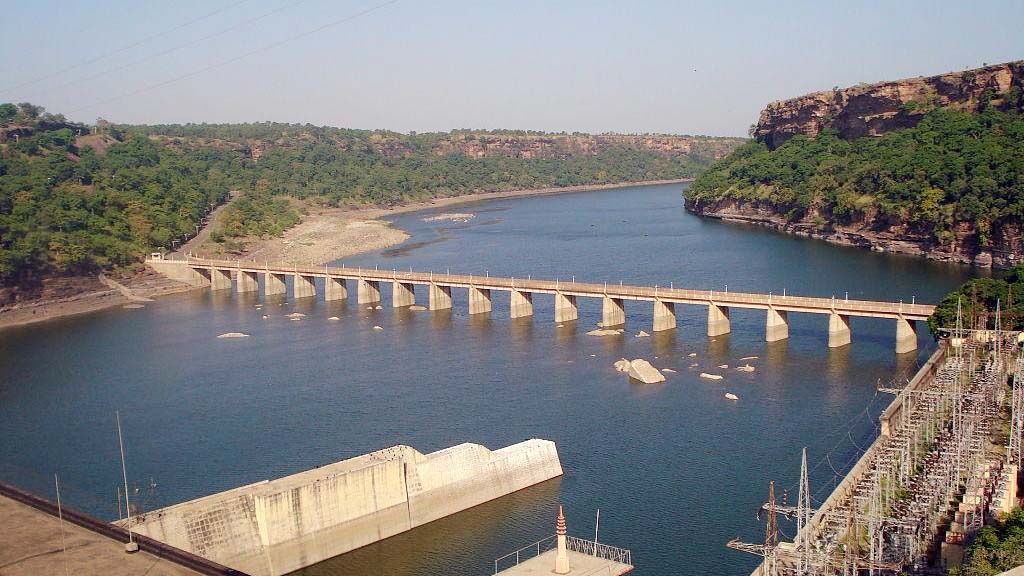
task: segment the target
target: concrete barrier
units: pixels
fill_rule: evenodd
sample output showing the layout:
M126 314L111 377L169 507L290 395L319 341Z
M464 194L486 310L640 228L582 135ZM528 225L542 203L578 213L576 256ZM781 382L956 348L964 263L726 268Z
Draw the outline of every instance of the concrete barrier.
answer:
M158 510L133 518L133 529L143 535L256 576L275 576L286 574L563 474L554 442L533 439L494 451L480 445L467 443L425 455L408 446L396 446L271 481L264 481Z

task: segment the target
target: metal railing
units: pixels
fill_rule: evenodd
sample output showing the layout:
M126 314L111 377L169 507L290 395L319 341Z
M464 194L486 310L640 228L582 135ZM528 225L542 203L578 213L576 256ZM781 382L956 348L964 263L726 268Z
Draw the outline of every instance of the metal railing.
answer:
M566 536L566 546L567 550L606 560L613 563L631 566L631 551L571 536ZM518 565L522 562L539 556L556 548L557 544L557 535L552 535L495 559L494 564L494 575L501 571ZM603 573L611 573L611 566L604 566L580 576L596 576Z

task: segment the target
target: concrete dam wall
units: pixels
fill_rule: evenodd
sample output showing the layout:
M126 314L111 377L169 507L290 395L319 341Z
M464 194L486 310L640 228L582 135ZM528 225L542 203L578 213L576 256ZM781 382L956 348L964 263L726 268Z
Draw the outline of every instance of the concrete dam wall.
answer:
M533 439L493 451L481 445L466 443L425 455L410 447L399 445L278 479L259 482L154 511L132 519L134 531L255 576L279 576L372 543L482 503L561 475L562 470L554 442Z

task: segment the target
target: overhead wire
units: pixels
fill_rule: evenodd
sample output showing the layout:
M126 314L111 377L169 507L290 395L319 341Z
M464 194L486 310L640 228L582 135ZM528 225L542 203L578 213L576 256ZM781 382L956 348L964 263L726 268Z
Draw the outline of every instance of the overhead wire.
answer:
M262 52L278 48L289 43L324 30L359 18L398 2L400 0L389 0L342 18L337 19L288 37L284 39L249 51L228 59L212 64L203 67L167 80L129 91L70 110L67 114L71 114L92 108L130 96L172 84L233 63Z
M96 79L115 72L121 71L180 50L248 26L258 21L307 1L308 0L292 0L283 5L254 17L232 25L196 39L173 46L164 50L124 64L109 68L93 74L40 90L29 94L30 97L48 91L53 90Z
M142 45L156 39L229 10L251 0L238 0L233 3L173 27L104 53L90 59L63 68L51 73L42 76L0 89L0 93L4 93L40 82L63 74L72 70L98 62L109 57Z

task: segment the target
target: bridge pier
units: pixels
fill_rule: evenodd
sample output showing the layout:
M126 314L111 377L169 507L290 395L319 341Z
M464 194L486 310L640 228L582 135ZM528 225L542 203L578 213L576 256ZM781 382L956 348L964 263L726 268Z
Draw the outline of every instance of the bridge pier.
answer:
M210 270L211 290L217 290L230 289L232 286L232 272L230 269L212 268Z
M239 270L237 272L236 291L239 293L258 292L258 274L254 272Z
M710 337L714 337L729 333L731 332L730 318L729 313L729 308L710 303L708 307L707 334Z
M845 315L841 315L834 312L830 314L829 321L828 344L828 348L836 348L845 346L851 344L851 332L849 326L849 316Z
M316 297L315 276L308 276L300 274L293 274L293 298L297 299L301 298Z
M430 284L429 289L429 310L444 310L452 308L451 288L448 286L442 286L435 284Z
M575 295L566 295L560 292L555 292L555 322L559 322L573 321L578 319L578 309Z
M268 272L264 272L264 292L265 296L268 296L280 294L285 294L287 290L286 288L285 275Z
M608 328L625 325L625 315L623 301L622 299L612 298L604 296L602 306L602 320L600 324L601 328Z
M533 316L532 293L513 290L510 293L510 318L514 319L516 318Z
M415 304L415 300L414 285L395 281L392 284L392 307L395 308L410 306Z
M481 289L471 285L468 289L468 293L469 315L491 312L492 308L491 292L490 289Z
M767 309L766 335L765 342L773 342L789 338L788 329L788 319L786 311L779 311L771 307Z
M358 281L357 292L357 301L361 304L375 304L381 302L380 285L379 281L373 281L360 278Z
M325 279L325 301L343 300L348 298L348 294L346 280L342 278L328 276Z
M909 321L902 317L896 319L896 353L901 354L916 351L918 346L916 327L913 321Z
M677 321L673 302L665 302L659 299L655 299L653 306L653 323L652 330L656 332L675 329L677 326Z

